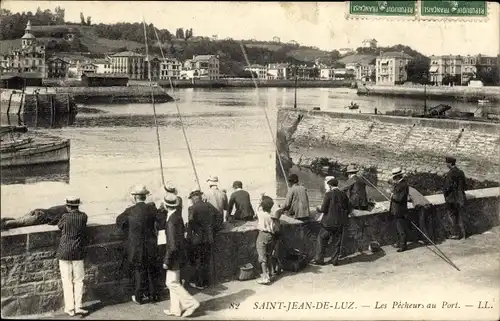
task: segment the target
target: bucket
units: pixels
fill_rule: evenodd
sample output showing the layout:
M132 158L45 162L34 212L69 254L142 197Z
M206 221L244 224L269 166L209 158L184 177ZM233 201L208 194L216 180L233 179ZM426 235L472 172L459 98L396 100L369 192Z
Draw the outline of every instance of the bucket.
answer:
M253 279L255 275L254 272L254 268L251 262L239 267L239 273L238 280L243 281L249 280Z

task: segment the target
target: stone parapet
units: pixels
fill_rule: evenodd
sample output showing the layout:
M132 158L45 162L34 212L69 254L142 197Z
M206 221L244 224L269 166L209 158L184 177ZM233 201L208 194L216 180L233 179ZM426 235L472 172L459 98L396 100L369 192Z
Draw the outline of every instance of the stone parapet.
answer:
M60 310L63 305L63 298L59 270L55 252L59 243L60 231L54 226L42 225L2 231L1 236L1 305L2 317L37 314ZM123 249L124 235L114 226L115 216L90 216L88 234L90 240L85 261L85 286L84 301L100 300L105 303L122 302L129 299L131 291L130 276L122 264L125 257ZM223 230L218 233L214 250L214 282L223 282L237 277L239 266L250 263L258 267L255 243L258 232L256 222L242 222L234 224L227 224ZM378 204L372 212L356 211L344 242L347 254L352 253L360 248L366 249L370 240L377 240L383 245L390 244L394 241L395 229L387 210L388 206L387 201ZM467 230L471 233L480 233L499 224L499 187L479 190L468 191L465 221ZM288 217L282 217L282 245L290 249L298 249L310 258L313 255L319 224L314 220L306 224ZM432 195L427 197L436 207L434 218L435 234L438 240L443 238L447 227L443 195ZM165 245L160 245L158 263L160 267Z

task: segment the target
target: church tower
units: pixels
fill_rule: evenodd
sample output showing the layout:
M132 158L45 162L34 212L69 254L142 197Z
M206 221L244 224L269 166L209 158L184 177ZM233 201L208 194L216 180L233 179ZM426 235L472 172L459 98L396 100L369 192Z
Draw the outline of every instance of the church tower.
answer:
M34 36L31 32L31 23L28 19L27 25L25 29L25 33L24 36L20 39L22 39L22 49L25 49L31 46L32 46L35 41L36 38Z

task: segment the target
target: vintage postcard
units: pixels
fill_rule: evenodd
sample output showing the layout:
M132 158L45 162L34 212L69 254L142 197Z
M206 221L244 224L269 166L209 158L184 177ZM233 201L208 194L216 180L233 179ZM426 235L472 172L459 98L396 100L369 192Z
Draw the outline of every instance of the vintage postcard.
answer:
M175 320L181 318L227 320L498 320L500 316L500 207L500 4L486 1L356 1L334 2L142 1L5 1L0 8L1 234L1 318L123 320Z

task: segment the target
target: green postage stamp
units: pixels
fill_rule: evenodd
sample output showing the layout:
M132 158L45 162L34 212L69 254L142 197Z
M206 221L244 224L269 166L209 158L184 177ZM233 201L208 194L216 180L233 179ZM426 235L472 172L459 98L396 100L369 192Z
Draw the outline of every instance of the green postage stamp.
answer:
M419 1L347 1L347 18L354 19L391 19L420 20L451 21L455 20L462 21L488 21L489 5L488 1L456 1L432 0L428 1L422 0Z

